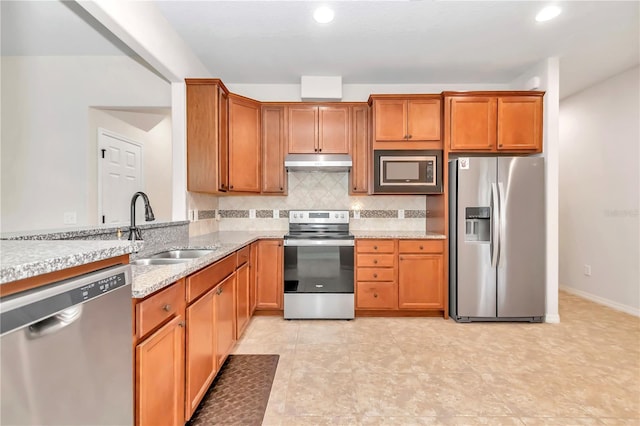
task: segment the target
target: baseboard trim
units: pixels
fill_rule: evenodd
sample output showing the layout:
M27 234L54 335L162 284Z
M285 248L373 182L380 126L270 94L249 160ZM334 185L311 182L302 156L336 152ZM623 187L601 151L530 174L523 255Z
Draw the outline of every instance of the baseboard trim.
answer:
M563 286L559 286L559 289L586 299L622 312L638 317L640 317L640 309L639 309L626 305L586 292L569 287Z
M559 314L545 314L544 321L546 323L553 323L555 324L560 323L560 318Z

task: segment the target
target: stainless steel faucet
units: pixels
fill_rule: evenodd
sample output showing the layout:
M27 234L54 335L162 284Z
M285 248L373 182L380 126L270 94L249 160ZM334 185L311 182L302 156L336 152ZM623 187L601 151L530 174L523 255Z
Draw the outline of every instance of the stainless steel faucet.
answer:
M136 227L135 218L135 207L137 199L141 196L143 199L145 207L145 218L146 222L156 220L147 195L143 192L136 192L133 196L131 200L131 225L129 228L129 235L128 239L132 241L142 240L141 232L140 229Z

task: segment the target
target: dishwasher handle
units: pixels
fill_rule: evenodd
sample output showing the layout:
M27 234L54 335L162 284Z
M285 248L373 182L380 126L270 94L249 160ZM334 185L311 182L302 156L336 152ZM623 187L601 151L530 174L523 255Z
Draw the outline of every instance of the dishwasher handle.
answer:
M70 325L80 318L82 313L83 305L79 304L71 307L31 325L25 329L28 338L35 339L56 333L58 331Z

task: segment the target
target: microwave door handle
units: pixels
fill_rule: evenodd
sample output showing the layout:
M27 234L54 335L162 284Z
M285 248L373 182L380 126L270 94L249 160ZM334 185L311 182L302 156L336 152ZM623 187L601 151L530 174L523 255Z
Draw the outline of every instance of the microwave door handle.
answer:
M496 184L492 182L491 187L491 199L490 203L491 225L490 250L491 266L494 269L497 265L499 249L499 237L500 239L499 231L500 227L499 222L500 210L498 194L498 190Z

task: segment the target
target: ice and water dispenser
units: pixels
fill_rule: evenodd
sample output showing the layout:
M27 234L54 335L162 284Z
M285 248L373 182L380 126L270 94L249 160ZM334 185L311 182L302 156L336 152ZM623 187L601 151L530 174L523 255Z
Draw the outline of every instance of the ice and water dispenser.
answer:
M465 207L465 241L474 242L489 242L491 234L491 211L490 207Z

